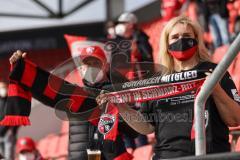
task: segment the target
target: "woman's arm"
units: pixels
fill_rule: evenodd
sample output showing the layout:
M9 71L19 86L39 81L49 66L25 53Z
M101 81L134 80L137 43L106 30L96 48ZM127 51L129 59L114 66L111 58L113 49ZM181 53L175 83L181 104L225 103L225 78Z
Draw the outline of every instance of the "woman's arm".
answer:
M240 108L239 104L230 97L229 96L220 85L221 84L217 84L212 94L214 100L216 104L216 105L221 117L226 124L231 127L237 126L240 125Z
M220 82L216 85L212 94L214 101L221 117L225 124L231 127L240 125L240 99L235 85L229 73L227 71L226 73Z

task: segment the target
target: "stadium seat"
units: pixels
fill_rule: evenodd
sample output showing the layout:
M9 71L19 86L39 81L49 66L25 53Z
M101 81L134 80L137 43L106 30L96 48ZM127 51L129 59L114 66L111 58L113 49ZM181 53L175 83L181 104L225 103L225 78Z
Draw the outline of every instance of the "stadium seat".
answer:
M234 9L234 7L233 3L228 3L227 5L227 9L230 10Z
M63 160L67 160L68 150L68 130L69 128L68 123L70 122L64 121L62 125L61 133L59 134L51 134L47 136L38 142L37 146L39 150L43 157L48 158L57 158ZM62 157L63 158L58 158L58 157ZM62 147L59 147L60 146Z

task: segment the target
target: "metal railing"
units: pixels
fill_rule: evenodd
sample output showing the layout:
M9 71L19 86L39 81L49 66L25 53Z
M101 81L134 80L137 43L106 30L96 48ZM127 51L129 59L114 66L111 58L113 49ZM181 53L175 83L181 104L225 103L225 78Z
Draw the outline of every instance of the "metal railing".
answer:
M205 103L212 92L215 86L222 78L226 72L228 68L234 59L238 54L240 50L240 35L239 33L237 37L234 41L230 46L227 52L221 61L214 70L209 79L207 79L196 98L195 103L194 113L195 119L195 154L196 156L201 155L205 155L206 153L206 146L205 125L205 116L204 118Z

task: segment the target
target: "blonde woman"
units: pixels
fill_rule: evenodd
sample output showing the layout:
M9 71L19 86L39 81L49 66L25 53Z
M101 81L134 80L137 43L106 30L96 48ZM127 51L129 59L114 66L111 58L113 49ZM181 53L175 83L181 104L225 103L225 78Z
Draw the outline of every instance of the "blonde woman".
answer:
M173 158L185 156L194 155L194 137L192 137L194 105L194 98L197 91L192 91L179 94L172 97L149 101L147 106L143 107L142 108L143 113L154 116L152 123L155 127L156 143L154 147L154 153L153 160ZM216 66L216 64L211 63L209 55L204 45L202 36L201 29L197 23L184 16L180 16L172 19L168 22L162 32L160 43L159 63L166 67L166 72L163 74L175 74L179 72L196 71L195 77L188 72L183 79L194 80L200 71L207 72L211 72ZM228 141L228 126L236 126L240 124L240 114L239 97L234 84L229 74L227 72L219 84L217 84L212 94L206 103L205 117L207 141L207 152L210 153L226 152L230 151L230 145ZM175 82L179 81L176 78Z
M216 65L210 62L210 58L205 46L204 46L201 29L197 23L192 21L188 17L180 16L169 21L163 29L160 41L160 53L159 62L167 68L166 74L190 70L208 70L210 71L214 69ZM166 120L163 122L156 122L155 127L157 142L155 149L156 158L170 158L190 155L194 154L194 140L191 140L192 118L190 117L193 112L194 102L194 96L191 92L183 95L179 95L170 99L164 99L150 102L148 107L144 110L150 111L154 111L163 115L170 114L174 115L176 121ZM217 84L212 94L206 104L205 119L206 117L207 143L207 150L209 153L230 151L230 146L228 140L228 126L236 126L240 124L240 107L237 102L237 94L235 86L229 74L227 72L221 82ZM188 116L188 118L183 118L184 116Z

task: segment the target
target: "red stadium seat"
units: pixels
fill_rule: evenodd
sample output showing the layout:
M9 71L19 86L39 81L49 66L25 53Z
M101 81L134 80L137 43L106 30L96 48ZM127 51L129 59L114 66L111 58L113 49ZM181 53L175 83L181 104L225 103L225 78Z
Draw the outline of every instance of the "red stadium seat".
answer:
M69 131L69 121L63 121L62 124L61 133L68 133Z
M198 21L197 8L197 4L194 2L190 2L190 3L187 10L187 16L191 18L190 19L194 21Z
M51 146L52 140L51 142L52 137L55 137L53 136L55 135L51 134L49 135L43 139L38 142L37 147L39 150L41 154L44 158L46 158L50 156L51 151L52 150L48 147Z
M47 147L49 151L48 154L47 158L48 157L58 157L57 153L59 145L59 140L58 142L59 138L57 135L53 135L49 137L48 138L49 143L50 142Z
M212 57L213 62L215 63L219 63L222 59L226 52L227 52L228 46L222 46L218 48L217 48L214 53Z
M239 0L235 0L233 4L233 5L235 9L239 9L240 7L240 1Z
M68 141L69 137L68 134L62 134L59 138L59 143L58 143L60 147L58 147L58 156L64 156L68 155Z
M56 158L63 157L60 159L65 160L67 160L68 150L68 131L69 125L68 127L68 122L63 122L62 130L60 131L63 133L57 134L51 134L47 136L38 142L37 146L39 150L43 157L48 158Z
M206 31L203 35L204 41L209 44L210 44L214 41L213 40L211 33L207 32Z
M234 7L233 3L228 3L227 5L227 9L230 10L234 9Z
M234 9L230 11L229 14L229 20L232 21L236 18L238 14L238 10Z
M49 142L45 139L43 139L39 141L38 140L37 147L41 154L44 158L48 155L48 150L45 149Z

